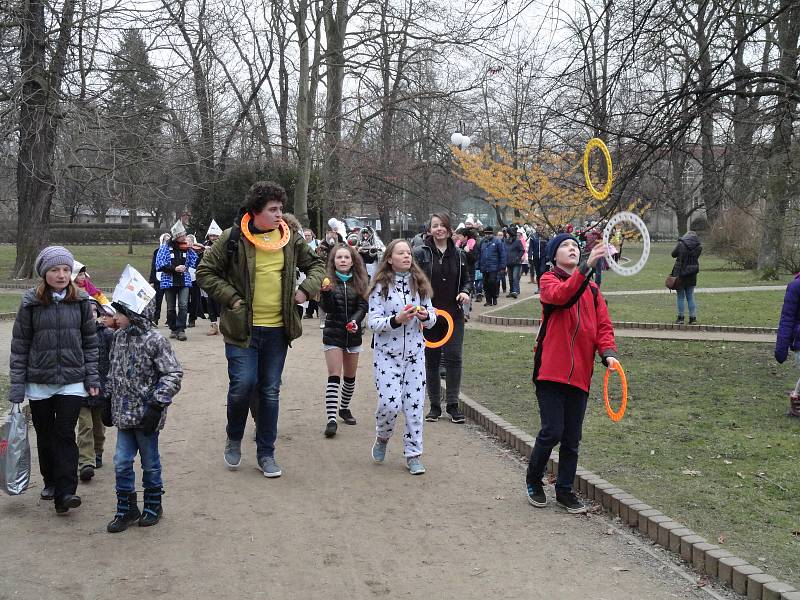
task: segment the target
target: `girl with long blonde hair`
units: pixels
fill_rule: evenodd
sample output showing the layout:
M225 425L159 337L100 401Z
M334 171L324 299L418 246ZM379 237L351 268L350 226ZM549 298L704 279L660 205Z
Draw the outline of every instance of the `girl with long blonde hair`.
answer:
M436 321L436 313L431 303L432 292L430 283L424 273L414 261L410 245L404 240L394 240L387 247L370 286L368 324L373 330L374 370L378 399L376 413L376 438L372 450L372 458L377 464L384 461L389 440L394 431L398 412L402 410L405 417L404 453L410 474L417 475L424 473L425 469L420 459L423 451L423 419L425 386L426 382L424 356L425 341L421 328L432 328Z

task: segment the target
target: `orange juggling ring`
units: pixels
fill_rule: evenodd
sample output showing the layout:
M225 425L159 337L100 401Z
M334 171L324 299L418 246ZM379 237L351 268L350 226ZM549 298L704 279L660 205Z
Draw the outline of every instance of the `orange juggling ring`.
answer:
M621 420L626 410L628 390L627 381L625 374L618 360L614 368L607 368L604 378L604 383L603 392L605 407L608 414L611 419L616 422ZM610 375L612 371L616 371L619 375L622 385L622 399L620 407L617 412L613 411L610 405L608 394L608 384Z
M269 242L265 234L257 236L248 230L251 217L249 212L242 217L240 226L242 232L248 241L261 250L270 251L275 251L281 249L288 244L291 236L290 228L284 220L279 220L278 227L282 234L280 239L276 242Z
M426 347L434 349L441 347L449 341L453 334L454 328L454 324L452 316L447 311L440 309L435 309L437 318L443 317L448 326L447 332L445 334L441 339L435 342L431 342L427 340L425 342ZM420 324L420 325L422 329L422 324Z

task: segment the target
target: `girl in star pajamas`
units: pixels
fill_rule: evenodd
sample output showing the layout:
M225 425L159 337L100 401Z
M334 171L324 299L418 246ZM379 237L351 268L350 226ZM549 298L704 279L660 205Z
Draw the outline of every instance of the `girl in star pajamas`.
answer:
M372 449L372 459L379 464L384 461L388 442L394 431L398 412L402 410L405 416L404 451L408 469L414 476L426 472L420 460L423 449L423 411L426 379L424 357L425 341L420 326L431 329L436 321L436 313L431 303L432 289L427 277L413 259L410 245L404 240L394 240L387 246L380 264L373 278L369 294L368 326L373 330L374 369L378 400L376 412L376 439Z

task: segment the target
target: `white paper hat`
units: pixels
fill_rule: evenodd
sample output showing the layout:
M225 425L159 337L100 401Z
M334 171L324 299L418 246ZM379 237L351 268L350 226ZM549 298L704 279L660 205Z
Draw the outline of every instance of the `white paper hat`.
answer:
M85 268L84 264L78 261L73 259L73 266L71 276L71 280L74 281L79 273L80 273L81 269Z
M138 271L130 265L126 266L114 291L112 301L123 306L137 314L141 314L149 302L155 298L156 291Z
M173 238L186 234L186 230L182 222L179 220L171 227L171 234Z
M222 230L213 218L208 230L206 236L215 235L219 236L223 234Z

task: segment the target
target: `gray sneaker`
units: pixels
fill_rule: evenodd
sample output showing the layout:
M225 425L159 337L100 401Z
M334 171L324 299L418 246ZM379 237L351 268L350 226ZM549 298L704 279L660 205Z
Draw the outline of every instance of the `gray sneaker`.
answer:
M228 439L225 446L224 453L224 459L226 466L230 469L237 469L241 463L241 440L236 441Z
M425 473L425 468L421 462L419 456L407 457L407 467L412 475L420 475Z
M260 469L265 477L272 478L280 477L282 475L282 471L274 458L270 456L266 456L258 459Z

